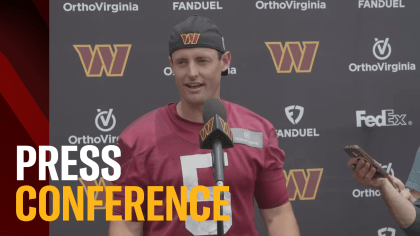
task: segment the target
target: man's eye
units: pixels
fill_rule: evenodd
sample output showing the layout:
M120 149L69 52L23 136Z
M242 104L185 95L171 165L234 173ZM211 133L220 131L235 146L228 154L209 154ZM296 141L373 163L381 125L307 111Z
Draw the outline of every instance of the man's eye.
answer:
M204 63L208 61L203 59L199 61L202 63Z
M186 61L178 61L177 65L178 64L181 65L186 63L184 62Z

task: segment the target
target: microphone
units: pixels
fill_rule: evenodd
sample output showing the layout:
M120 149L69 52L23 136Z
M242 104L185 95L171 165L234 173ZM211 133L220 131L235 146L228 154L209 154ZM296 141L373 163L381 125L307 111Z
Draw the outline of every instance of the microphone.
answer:
M201 149L213 149L213 159L214 175L217 185L220 180L223 185L224 177L224 155L222 149L227 148L231 148L234 146L233 141L233 136L230 128L226 122L227 120L226 110L222 102L218 99L209 99L204 103L203 114L203 119L205 124L199 134L200 146Z
M200 146L201 149L213 149L212 155L213 159L214 176L216 184L216 186L224 186L224 157L223 148L233 148L233 136L230 127L226 124L227 119L226 110L222 102L218 99L209 99L204 103L203 112L203 119L205 124L199 134ZM217 221L217 235L220 236L224 235L224 228L223 221ZM224 196L223 192L220 192L220 199L224 201ZM223 207L220 205L220 214L223 215Z

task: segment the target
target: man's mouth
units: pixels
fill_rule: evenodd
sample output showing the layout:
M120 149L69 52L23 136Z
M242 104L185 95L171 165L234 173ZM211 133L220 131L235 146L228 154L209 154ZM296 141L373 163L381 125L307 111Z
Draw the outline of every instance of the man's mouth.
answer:
M187 87L192 88L198 88L204 85L202 84L186 84Z

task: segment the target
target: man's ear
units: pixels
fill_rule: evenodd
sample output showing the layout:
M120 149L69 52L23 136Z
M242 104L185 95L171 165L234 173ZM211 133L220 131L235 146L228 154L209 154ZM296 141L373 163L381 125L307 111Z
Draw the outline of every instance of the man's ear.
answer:
M222 69L222 71L226 71L230 65L231 59L231 53L228 51L223 54L221 59L223 64Z
M168 59L171 69L172 69L173 62L171 57L169 56L168 55Z

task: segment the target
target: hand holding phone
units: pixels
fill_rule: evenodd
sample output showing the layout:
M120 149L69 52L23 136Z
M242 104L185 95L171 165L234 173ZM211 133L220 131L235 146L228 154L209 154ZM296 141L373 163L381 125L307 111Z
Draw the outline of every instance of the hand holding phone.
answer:
M376 170L375 176L379 178L387 178L392 185L400 192L401 192L400 188L394 182L390 177L390 175L380 166L378 162L377 162L371 157L362 149L358 146L356 145L353 145L349 146L345 146L344 151L350 156L358 159L363 158L365 161L370 163ZM352 167L355 168L355 165Z

